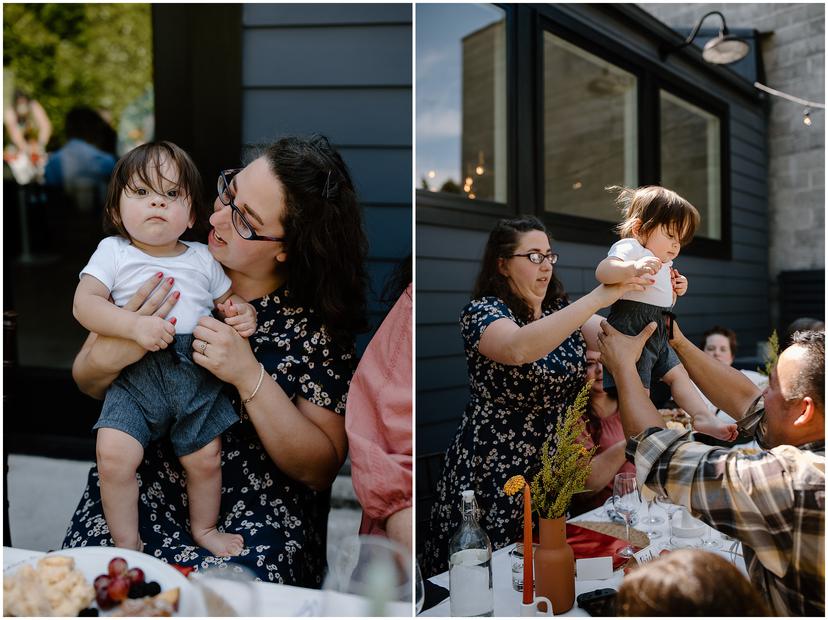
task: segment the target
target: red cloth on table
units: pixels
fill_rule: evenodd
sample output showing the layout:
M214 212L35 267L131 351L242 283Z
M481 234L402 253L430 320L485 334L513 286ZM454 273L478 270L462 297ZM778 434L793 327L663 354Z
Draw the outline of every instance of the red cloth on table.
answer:
M576 559L590 558L611 556L613 561L613 570L617 570L627 562L627 558L618 555L618 551L627 546L628 541L582 527L572 523L566 523L567 542L572 548Z

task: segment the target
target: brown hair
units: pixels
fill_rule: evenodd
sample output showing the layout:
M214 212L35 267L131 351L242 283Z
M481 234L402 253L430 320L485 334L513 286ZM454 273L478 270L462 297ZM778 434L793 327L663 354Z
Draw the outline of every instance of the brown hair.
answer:
M621 238L637 237L645 240L660 226L664 226L669 232L678 236L683 247L691 241L700 222L700 214L692 204L671 190L658 186L645 186L635 189L617 186L605 188L609 191L619 192L615 202L622 206L623 218L615 230ZM634 230L640 221L640 225L636 234Z
M487 296L494 296L505 302L515 316L526 322L530 322L533 317L533 311L525 301L513 292L505 276L501 274L498 268L498 259L512 256L519 243L522 235L535 230L543 232L549 237L545 227L539 219L533 216L522 216L516 218L499 220L490 234L485 248L480 271L475 284L472 299L477 299ZM553 270L542 307L545 311L556 301L566 297L563 286Z
M704 332L700 348L705 349L708 337L712 335L721 335L726 337L729 342L732 356L735 358L737 349L737 340L735 332L731 329L718 325L717 325Z
M801 369L792 379L790 386L790 394L785 396L789 399L801 399L809 396L814 400L819 408L824 409L825 373L825 331L797 331L791 337L790 346L798 346L806 350L806 355Z
M173 179L159 178L161 165L166 160L170 160L178 172L177 189L190 203L191 213L195 215L193 228L187 230L181 237L185 239L202 240L207 233L209 214L203 201L201 176L195 164L185 151L173 143L166 141L141 144L127 153L116 164L109 184L103 212L104 230L107 234L116 234L128 239L132 239L123 224L120 213L120 201L124 190L137 191L135 183L138 182L161 194L164 188L154 185L158 180L172 183Z
M619 616L766 616L770 613L755 587L743 576L735 566L720 556L708 551L681 548L631 571L624 579L619 589L616 609Z

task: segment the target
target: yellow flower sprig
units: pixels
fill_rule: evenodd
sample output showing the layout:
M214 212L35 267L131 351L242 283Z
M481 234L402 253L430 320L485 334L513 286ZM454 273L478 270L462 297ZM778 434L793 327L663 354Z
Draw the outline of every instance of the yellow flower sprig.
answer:
M768 340L768 345L766 362L764 368L757 368L758 372L769 377L778 360L779 354L779 338L776 330L774 329Z
M504 491L508 496L512 496L521 491L527 483L525 479L522 475L517 475L512 477L508 480L504 486Z
M585 414L590 392L591 382L587 382L577 396L573 404L567 408L566 413L557 420L554 436L546 439L541 450L541 470L533 477L531 485L532 505L539 513L541 517L552 519L565 515L574 494L583 491L591 469L591 460L598 446L587 450L580 441L585 431ZM554 449L551 447L554 438Z

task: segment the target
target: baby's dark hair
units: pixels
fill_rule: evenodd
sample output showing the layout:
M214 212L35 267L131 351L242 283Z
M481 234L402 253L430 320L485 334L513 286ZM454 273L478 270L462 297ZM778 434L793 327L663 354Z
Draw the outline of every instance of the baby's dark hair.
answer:
M202 240L207 232L209 214L204 203L201 177L195 163L183 149L168 141L160 141L140 145L127 153L116 164L109 184L103 212L104 230L107 234L116 234L128 239L132 239L123 224L120 213L120 200L124 190L136 191L138 182L160 193L171 188L156 186L157 182L174 184L179 192L189 200L195 221L194 226L183 234L181 238L193 240ZM161 164L166 160L170 160L178 172L177 182L160 176Z
M616 230L621 238L637 237L645 239L660 226L664 226L669 232L678 236L682 247L691 241L700 222L700 215L697 209L688 201L669 189L658 186L645 186L635 189L618 186L612 186L605 189L619 193L615 202L622 206L623 218ZM637 221L640 221L640 227L635 231Z

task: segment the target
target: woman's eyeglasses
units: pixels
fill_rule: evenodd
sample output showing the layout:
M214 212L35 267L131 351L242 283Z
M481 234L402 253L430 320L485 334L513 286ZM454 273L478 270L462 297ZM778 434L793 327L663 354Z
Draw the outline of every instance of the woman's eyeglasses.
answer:
M511 257L526 257L534 264L538 265L542 264L544 260L548 260L551 265L555 265L558 259L558 254L554 253L545 254L538 252L532 252L528 253L511 255Z
M233 202L234 196L230 189L230 182L235 175L243 169L240 168L221 171L218 178L218 197L222 204L231 208L231 221L236 231L243 239L250 240L257 240L279 242L283 242L285 238L260 235L256 234L239 208Z

